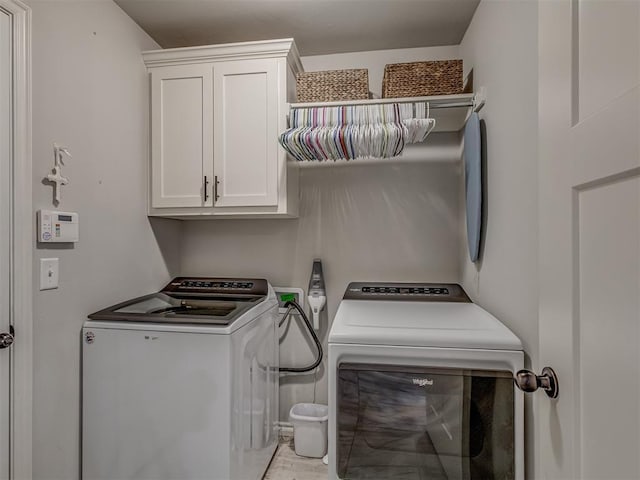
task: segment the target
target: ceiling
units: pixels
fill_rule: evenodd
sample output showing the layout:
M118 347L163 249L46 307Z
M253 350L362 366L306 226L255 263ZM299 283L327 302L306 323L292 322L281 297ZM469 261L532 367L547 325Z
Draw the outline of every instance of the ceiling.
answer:
M364 51L459 44L480 0L179 0L115 0L117 4L163 48L167 48L293 37L302 56Z

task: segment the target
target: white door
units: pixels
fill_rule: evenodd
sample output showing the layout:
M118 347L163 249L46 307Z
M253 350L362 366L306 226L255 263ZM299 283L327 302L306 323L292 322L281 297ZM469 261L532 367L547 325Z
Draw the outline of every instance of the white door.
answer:
M211 65L203 64L158 67L151 70L152 112L152 121L151 204L152 208L174 207L195 207L212 206L211 185L213 173L212 117L213 103L212 95L213 85Z
M540 134L540 363L554 368L559 378L559 397L555 401L536 393L537 478L604 479L640 479L640 68L640 2L633 0L575 0L539 2Z
M0 335L9 332L11 309L10 299L11 285L11 256L12 220L11 216L12 196L12 119L12 37L11 16L0 7L0 226L0 294ZM10 385L10 359L11 349L3 347L0 351L0 480L9 479L9 446L10 424L9 419Z
M214 69L214 165L216 186L215 193L215 207L246 206L274 206L278 204L278 145L277 140L279 120L278 113L278 59L253 59L249 60L216 63Z

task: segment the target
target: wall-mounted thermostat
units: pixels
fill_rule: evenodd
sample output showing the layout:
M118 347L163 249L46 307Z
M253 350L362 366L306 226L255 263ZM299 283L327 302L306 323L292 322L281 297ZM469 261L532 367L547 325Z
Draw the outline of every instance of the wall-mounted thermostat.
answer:
M73 212L68 212L44 210L37 211L38 237L38 242L52 243L71 242L77 242L79 239L79 227L78 214Z

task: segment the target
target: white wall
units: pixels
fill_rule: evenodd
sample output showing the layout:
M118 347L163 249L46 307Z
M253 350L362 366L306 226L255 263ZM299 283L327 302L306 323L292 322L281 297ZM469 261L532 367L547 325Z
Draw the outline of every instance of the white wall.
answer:
M34 251L34 365L33 470L35 480L69 480L79 477L80 425L80 331L87 314L114 303L158 289L179 266L177 257L171 257L171 252L179 249L179 225L169 221L156 221L153 228L146 216L146 172L148 136L148 89L146 72L140 55L141 50L158 47L112 1L29 1L33 16L33 199L35 209L52 208L52 187L41 182L53 165L53 141L67 146L73 155L62 172L70 178L70 184L63 187L60 209L80 212L80 241L72 248L36 247ZM60 289L39 292L39 258L60 257Z
M487 172L486 220L482 261L476 265L469 262L465 244L464 251L465 260L462 267L463 285L473 300L491 312L513 330L522 340L531 364L537 368L538 336L537 203L538 88L537 51L537 4L533 1L511 1L485 0L480 3L460 46L465 69L474 68L474 87L485 86L487 93L487 102L479 116L486 122ZM534 451L531 398L527 398L527 466L528 478L533 478Z
M298 219L264 220L225 220L185 222L181 263L183 275L263 276L275 285L307 288L313 259L322 258L328 293L328 308L322 339L326 347L327 319L332 319L346 287L350 281L459 281L461 243L459 194L461 173L458 136L442 134L431 136L427 146L412 153L411 158L422 157L422 161L388 161L384 163L351 162L347 165L332 164L300 169L300 214ZM306 70L325 70L350 66L382 71L386 63L438 57L445 51L454 59L457 55L457 47L360 53L302 58ZM308 375L282 377L281 382L280 416L283 421L288 420L288 411L293 403L314 400L314 378ZM300 365L312 363L313 351L300 328L292 327L281 345L281 365ZM326 371L320 370L314 401L326 403Z

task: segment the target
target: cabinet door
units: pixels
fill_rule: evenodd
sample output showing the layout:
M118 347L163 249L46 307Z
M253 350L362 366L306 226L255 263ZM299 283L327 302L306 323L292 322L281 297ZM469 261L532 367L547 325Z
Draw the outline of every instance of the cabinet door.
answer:
M214 167L217 184L215 207L252 206L267 206L278 205L278 151L277 136L279 95L277 61L273 59L253 59L216 63L214 69Z
M212 183L213 171L212 131L213 123L212 69L211 65L189 65L153 68L151 72L152 108L152 125L151 208L212 206L211 187L207 188L207 183Z

